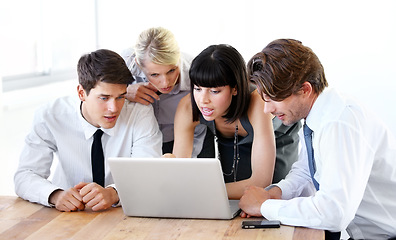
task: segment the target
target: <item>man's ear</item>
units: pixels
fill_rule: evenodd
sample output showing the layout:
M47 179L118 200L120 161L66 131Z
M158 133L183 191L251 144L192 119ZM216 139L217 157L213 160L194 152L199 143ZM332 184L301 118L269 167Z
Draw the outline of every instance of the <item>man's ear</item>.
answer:
M311 96L309 95L313 94L313 89L311 83L310 83L306 81L306 82L303 83L301 87L301 94L307 96Z
M86 95L86 93L81 84L80 83L77 87L77 90L78 96L81 101L85 101Z

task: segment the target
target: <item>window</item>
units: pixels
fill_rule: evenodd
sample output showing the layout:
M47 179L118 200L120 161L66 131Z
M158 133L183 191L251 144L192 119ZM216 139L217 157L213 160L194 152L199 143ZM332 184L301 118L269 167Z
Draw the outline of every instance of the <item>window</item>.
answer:
M76 76L76 72L75 67L80 56L86 52L96 50L96 0L82 1L73 0L65 1L37 0L22 0L20 1L7 1L7 3L3 3L1 15L2 42L1 47L1 64L2 68L0 73L3 77L3 91L12 90L36 85L49 82L69 79Z

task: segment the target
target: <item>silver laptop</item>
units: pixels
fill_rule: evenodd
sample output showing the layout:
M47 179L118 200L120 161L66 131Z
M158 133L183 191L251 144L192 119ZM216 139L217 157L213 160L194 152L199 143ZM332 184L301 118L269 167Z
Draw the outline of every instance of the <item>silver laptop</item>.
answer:
M128 216L172 218L226 219L231 219L239 214L238 200L228 200L222 172L219 160L210 158L109 158L108 161L110 168L120 199L124 213Z

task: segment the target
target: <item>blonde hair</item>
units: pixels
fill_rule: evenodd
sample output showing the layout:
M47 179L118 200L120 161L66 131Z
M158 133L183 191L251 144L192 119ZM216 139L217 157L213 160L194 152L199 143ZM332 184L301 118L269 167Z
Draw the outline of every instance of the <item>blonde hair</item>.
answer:
M161 27L155 28L150 28L142 32L139 36L135 46L136 62L142 67L145 60L149 60L156 64L165 65L176 65L179 63L180 53L179 47L173 34L173 33L166 29Z

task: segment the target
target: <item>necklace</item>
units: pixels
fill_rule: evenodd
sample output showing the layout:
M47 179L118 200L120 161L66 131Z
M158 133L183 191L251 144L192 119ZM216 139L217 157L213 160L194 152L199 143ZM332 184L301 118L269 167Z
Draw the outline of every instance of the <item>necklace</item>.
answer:
M223 170L223 174L226 176L231 176L233 173L234 181L235 182L236 182L237 176L237 170L240 158L239 154L238 137L238 125L236 124L234 136L234 155L233 160L232 169L230 173L225 173ZM218 155L220 161L220 152ZM216 141L218 141L217 138L216 136Z

